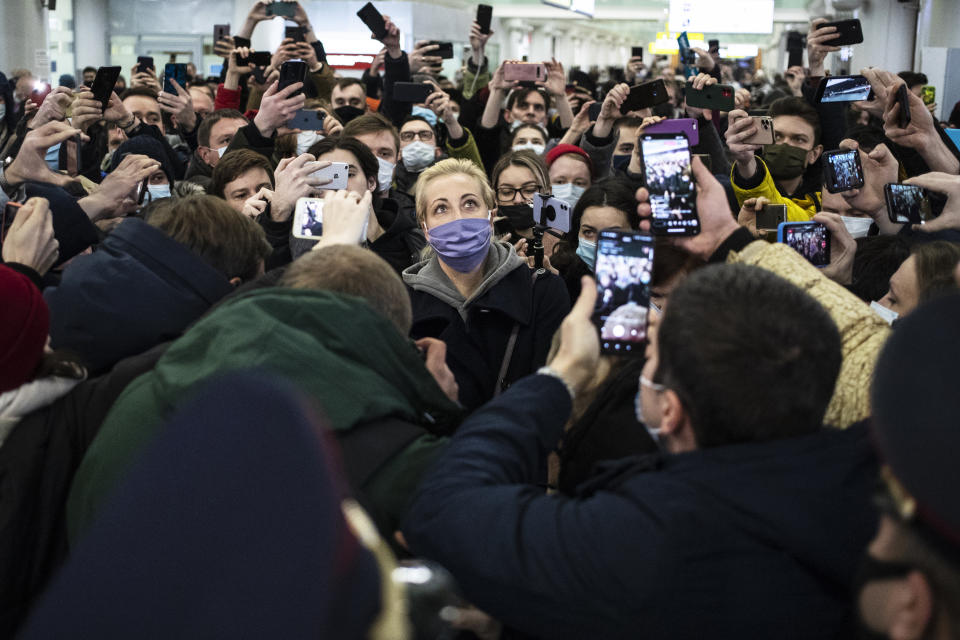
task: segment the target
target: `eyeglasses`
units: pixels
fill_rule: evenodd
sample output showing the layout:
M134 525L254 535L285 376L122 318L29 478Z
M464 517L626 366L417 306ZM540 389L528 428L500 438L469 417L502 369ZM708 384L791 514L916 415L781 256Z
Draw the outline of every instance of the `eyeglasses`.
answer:
M409 142L413 141L415 137L419 137L420 141L429 142L434 139L434 133L429 130L423 130L419 131L408 131L400 133L400 139L404 142Z
M529 183L517 188L503 186L497 188L497 196L499 201L503 203L510 202L514 200L517 192L520 192L522 196L525 200L532 200L533 196L541 189L536 183Z

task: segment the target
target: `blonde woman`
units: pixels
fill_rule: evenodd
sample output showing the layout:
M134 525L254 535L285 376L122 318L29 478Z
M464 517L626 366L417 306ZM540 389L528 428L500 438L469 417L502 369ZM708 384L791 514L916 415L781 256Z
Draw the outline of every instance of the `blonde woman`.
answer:
M410 289L413 311L412 338L434 337L446 342L446 361L459 386L459 402L469 409L475 409L515 381L544 365L552 337L571 306L565 287L558 276L547 273L535 275L511 245L492 241L497 201L484 173L469 161L449 158L430 167L420 175L415 192L417 221L434 253L429 258L404 270L403 279Z

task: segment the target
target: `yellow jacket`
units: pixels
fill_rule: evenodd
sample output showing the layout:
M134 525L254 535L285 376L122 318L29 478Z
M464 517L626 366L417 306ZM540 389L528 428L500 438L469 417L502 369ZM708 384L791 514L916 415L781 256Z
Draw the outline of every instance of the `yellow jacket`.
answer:
M787 222L803 222L811 220L818 211L821 196L820 192L815 193L816 199L810 194L806 194L803 198L794 199L785 197L779 192L769 171L761 158L755 158L763 171L763 180L759 186L751 189L745 189L738 185L738 176L735 163L731 169L731 181L738 203L742 206L745 200L752 198L763 197L768 199L771 204L785 204L787 208Z
M874 368L881 349L890 334L890 326L866 304L842 286L829 279L818 269L805 260L801 255L784 244L753 241L740 252L730 252L726 262L750 264L769 270L798 286L820 302L834 321L841 335L843 358L834 393L823 423L843 429L871 415L869 394Z

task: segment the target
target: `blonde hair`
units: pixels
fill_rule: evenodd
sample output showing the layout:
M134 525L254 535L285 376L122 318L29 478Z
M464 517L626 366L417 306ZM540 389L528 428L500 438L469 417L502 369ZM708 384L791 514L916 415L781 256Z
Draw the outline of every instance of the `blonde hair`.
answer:
M418 225L424 225L426 216L427 204L424 193L427 187L432 181L438 178L459 175L464 175L474 179L478 183L480 190L480 195L488 209L493 209L497 206L494 193L483 170L471 161L462 159L450 158L435 164L424 171L417 181L414 194L416 203L416 213Z

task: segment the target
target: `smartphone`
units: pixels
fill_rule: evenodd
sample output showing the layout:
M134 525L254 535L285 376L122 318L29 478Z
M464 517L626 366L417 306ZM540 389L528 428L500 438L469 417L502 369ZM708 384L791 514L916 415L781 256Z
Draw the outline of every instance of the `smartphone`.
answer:
M245 37L239 36L233 36L234 46L237 48L243 47L250 48L251 44L250 39Z
M681 133L685 134L690 142L691 147L699 144L699 139L698 120L691 118L679 118L677 119L668 119L647 127L644 131L646 133Z
M827 152L822 155L822 162L824 183L829 193L838 193L862 187L865 183L858 150L836 150L838 151Z
M632 86L629 93L620 108L621 113L625 114L631 111L645 109L669 101L669 96L663 79L657 79L640 84Z
M936 103L936 90L934 86L926 85L921 88L921 96L922 100L925 105L930 105Z
M720 43L718 39L709 39L708 42L708 52L713 53L719 53Z
M149 190L148 187L150 177L149 176L138 184L136 192L136 201L138 205L142 205Z
M91 90L95 99L101 103L103 110L106 110L110 98L121 72L121 66L99 67L92 85Z
M864 41L861 23L859 19L849 19L821 24L818 28L831 27L836 27L837 33L840 34L838 38L823 43L829 46L845 46L862 43Z
M735 106L734 88L729 85L715 84L706 86L700 90L695 90L691 82L687 82L685 89L685 96L687 107L695 107L728 112L733 110Z
M240 66L249 66L249 65L261 67L265 67L270 65L272 58L270 52L264 51L258 51L256 52L251 52L249 56L245 58L238 58L237 63Z
M278 92L293 84L304 81L307 69L306 63L298 59L293 59L285 62L281 65L279 79ZM302 91L302 87L295 92L290 96L299 95Z
M299 198L295 208L292 232L294 237L298 238L318 240L322 234L322 217L324 201L322 198Z
M537 193L538 194L534 194L533 205L533 217L536 224L546 226L561 232L566 233L570 231L570 205L564 201Z
M904 129L908 127L911 121L911 116L909 102L909 91L905 83L898 86L896 95L896 99L899 105L898 124L899 128Z
M682 64L689 66L695 65L696 61L696 54L690 47L687 32L682 32L677 39L679 51L679 59Z
M591 122L595 122L598 119L602 109L602 102L596 102L589 106L588 109L589 118Z
M299 25L295 26L289 25L285 27L284 39L291 39L295 42L305 42L305 29Z
M67 140L63 143L65 151L65 169L68 176L75 177L79 174L79 162L80 146L82 142L79 135Z
M803 48L788 48L787 52L788 54L788 58L787 67L803 67Z
M149 56L138 56L136 68L137 72L144 72L151 69L155 70L154 61L153 57Z
M638 58L642 61L643 56L644 48L643 46L633 46L631 49L631 58Z
M960 154L960 129L952 128L943 129L943 131L951 142L956 151Z
M215 44L221 40L222 40L230 36L230 24L215 24L213 34L213 43Z
M479 4L477 7L476 20L482 34L490 34L490 29L493 9L491 5Z
M279 0L276 0L266 5L266 16L279 16L291 18L295 15L296 3Z
M528 82L545 81L547 77L547 72L546 68L543 64L533 63L508 63L503 66L503 79L507 82Z
M917 186L895 183L885 184L884 191L889 219L894 223L901 224L920 224L926 219L932 217L930 203L926 189Z
M311 173L309 177L320 179L330 179L330 183L317 187L318 189L327 190L338 190L347 189L349 174L349 164L341 162L333 162L327 167Z
M424 83L406 82L395 82L393 85L393 92L392 97L395 102L421 103L425 102L428 96L436 90L432 85Z
M870 83L864 76L855 75L853 76L831 76L822 78L816 92L815 101L823 103L848 102L872 99L873 93Z
M600 334L601 352L607 354L630 356L639 356L644 353L647 329L654 251L654 241L652 237L634 232L604 231L599 233L595 271L598 295L592 319Z
M685 133L657 134L644 133L639 138L644 177L652 212L652 234L657 235L697 235L700 231L700 224L696 209L696 188L692 173L690 145Z
M380 40L385 37L387 33L385 21L382 15L374 6L372 3L368 2L356 13L370 30L376 39Z
M454 57L453 48L453 42L446 42L430 41L429 45L439 45L439 49L429 52L429 55L434 56L438 56L444 59L451 59Z
M3 210L2 218L0 218L0 246L5 239L7 231L11 226L16 216L23 204L15 201L8 201Z
M775 140L773 118L766 116L751 116L757 125L758 133L741 141L746 144L750 144L767 145L774 144Z
M179 94L170 80L175 80L182 88L186 89L187 81L187 67L185 63L166 63L164 71L164 76L163 91L175 96Z
M787 221L787 205L767 204L756 214L756 225L758 230L761 229L775 230L779 228L779 225Z
M830 261L831 235L825 224L814 222L783 222L778 227L777 241L786 244L799 253L813 265L819 267L827 266Z

